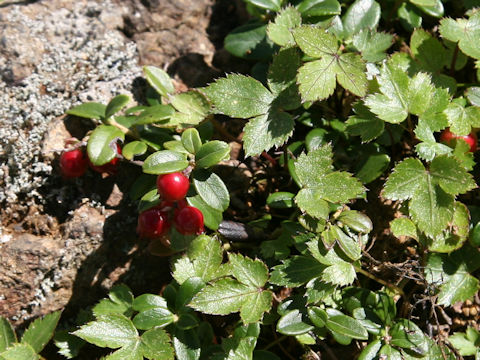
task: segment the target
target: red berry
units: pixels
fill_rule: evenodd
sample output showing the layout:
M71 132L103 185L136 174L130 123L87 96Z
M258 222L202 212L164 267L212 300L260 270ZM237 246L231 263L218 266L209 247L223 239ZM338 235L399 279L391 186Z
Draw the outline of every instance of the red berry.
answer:
M103 165L99 166L93 165L89 160L89 164L92 169L97 172L102 173L107 173L111 175L115 174L117 170L117 164L119 160L119 159L116 155L111 161ZM117 154L121 156L121 147L117 144L116 143L117 150Z
M179 172L172 173L163 175L159 175L157 179L157 186L158 192L162 199L168 201L177 201L183 199L186 195L188 191L190 185L189 180L186 176Z
M464 136L454 134L447 128L441 133L440 137L440 141L450 146L454 146L455 144L456 139L463 139L470 147L470 152L475 152L477 148L477 143L478 141L476 133L472 132L468 135L462 135Z
M88 166L88 161L82 150L78 149L76 149L69 151L61 153L60 162L60 167L62 175L67 178L72 178L79 177L85 174Z
M168 218L168 214L157 207L154 207L143 212L139 214L137 226L137 231L138 235L142 238L154 239L158 239L167 232L170 227L170 224Z
M177 231L182 234L186 235L201 234L204 230L204 220L202 212L196 208L191 206L186 206L175 213L174 218L174 224Z

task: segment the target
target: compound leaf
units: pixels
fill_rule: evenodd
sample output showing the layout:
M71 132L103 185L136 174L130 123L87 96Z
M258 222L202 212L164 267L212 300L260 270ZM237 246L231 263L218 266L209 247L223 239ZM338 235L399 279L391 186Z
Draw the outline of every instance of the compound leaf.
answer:
M22 336L21 343L30 345L33 350L37 353L41 352L46 345L52 337L61 315L61 311L56 311L34 321L29 326Z

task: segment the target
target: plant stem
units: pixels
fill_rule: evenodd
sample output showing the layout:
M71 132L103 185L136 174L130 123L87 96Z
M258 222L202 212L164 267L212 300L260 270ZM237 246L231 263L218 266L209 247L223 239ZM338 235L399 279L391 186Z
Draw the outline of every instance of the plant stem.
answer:
M287 338L287 336L285 335L282 336L275 339L277 340L275 340L263 348L263 350L267 350L273 347Z
M386 281L377 277L369 272L361 268L355 266L355 270L360 273L369 278L387 287L388 287L397 293L401 296L406 299L406 296L403 290L397 286L389 283Z

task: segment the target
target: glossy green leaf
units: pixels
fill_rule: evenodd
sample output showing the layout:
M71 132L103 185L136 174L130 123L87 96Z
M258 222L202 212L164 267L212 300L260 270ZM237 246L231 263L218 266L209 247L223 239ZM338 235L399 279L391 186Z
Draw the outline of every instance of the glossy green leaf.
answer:
M171 105L158 104L150 107L143 111L137 118L134 125L144 125L156 123L154 124L158 125L163 125L169 127L168 121L175 111ZM174 124L170 126L175 126Z
M381 176L387 169L390 163L390 156L386 154L371 154L367 159L362 165L356 174L356 176L362 183L367 184L375 180Z
M341 203L346 202L351 199L357 198L365 193L365 189L360 181L347 172L336 171L336 172L331 173L322 178L316 188L321 193L320 197L334 203Z
M311 189L307 188L299 191L295 198L295 202L300 209L308 214L313 217L320 219L327 219L329 214L329 208L328 203L324 200L322 198L323 193L315 188Z
M328 283L340 286L344 286L352 284L356 278L356 273L355 269L352 264L348 262L340 260L335 263L327 267L324 271L322 275L321 279L327 283Z
M14 331L11 325L6 318L0 316L0 353L1 353L6 349L16 342L16 336Z
M462 18L458 19L446 18L441 20L439 30L442 37L453 42L458 42L458 45L461 51L467 55L476 59L480 59L480 50L477 41L480 35L480 13L476 12L467 19Z
M475 106L480 107L480 87L469 87L466 91L466 96L470 103Z
M93 165L100 166L110 162L117 154L116 147L116 143L118 139L123 141L125 136L118 128L110 125L100 125L90 135L87 145L87 150L88 156Z
M105 118L107 119L109 118L126 106L130 100L130 97L126 95L121 94L114 97L107 105L105 111Z
M270 58L274 51L274 44L266 37L266 25L260 22L253 22L237 27L226 36L224 42L224 48L233 55L238 57L253 60L266 60Z
M422 17L416 7L404 1L399 8L397 14L404 28L405 28L409 31L413 31L416 28L420 28L422 24Z
M197 91L188 91L174 96L170 98L170 104L178 111L171 115L169 123L179 126L190 126L199 124L208 114L210 109L210 105L204 95L203 95Z
M417 229L414 223L409 219L404 217L402 218L397 218L390 222L390 225L392 233L397 237L402 236L407 236L418 240Z
M469 327L466 333L455 332L454 334L448 337L448 341L459 351L460 355L465 356L474 356L478 351L478 347L480 334L473 327Z
M193 184L197 193L207 205L218 211L223 212L228 208L230 200L229 192L226 186L220 177L214 173L206 171L196 171L192 173Z
M381 340L377 339L368 344L362 351L358 359L359 360L374 360L380 349L382 345Z
M94 102L87 102L82 104L81 104L70 109L66 112L67 114L84 118L99 119L105 119L106 106L102 104Z
M338 82L343 88L360 97L366 96L368 84L366 74L366 66L364 60L359 55L352 53L344 53L339 56L336 62L336 77Z
M36 353L32 347L27 344L15 344L4 352L0 353L0 359L5 360L38 360L39 356Z
M94 306L92 310L94 315L97 317L101 315L106 315L114 313L122 314L128 316L131 314L133 299L133 295L128 287L123 284L115 285L110 291L108 295L110 299L102 299L98 304Z
M140 338L141 344L141 350L145 358L153 360L155 359L170 360L174 360L174 352L170 342L170 338L166 332L162 329L158 328L155 328L144 332Z
M216 238L202 235L194 239L188 249L188 258L192 260L195 275L201 278L206 282L208 282L218 277L223 258L223 252L220 241Z
M350 228L356 231L361 233L368 234L373 228L372 222L368 216L358 211L354 210L345 210L338 216L337 220L348 226Z
M268 269L262 261L257 259L253 260L240 254L235 254L229 253L229 260L231 267L232 275L240 282L249 286L254 287L260 288L264 286L268 279Z
M152 154L146 158L142 167L144 172L148 174L164 174L176 172L184 170L189 164L188 160L186 160L184 155L170 150L161 150L163 151L158 151Z
M295 43L291 30L297 27L301 24L301 15L298 10L293 7L287 7L279 12L275 18L274 22L269 23L266 30L268 36L270 40L277 44L281 46L294 45Z
M364 29L359 32L353 35L352 42L353 46L359 51L360 51L363 59L368 62L379 62L385 59L386 55L385 51L392 45L393 41L393 37L391 34L383 32L377 32L373 30L368 29Z
M222 161L230 159L230 146L225 142L217 140L213 140L206 143L202 145L196 154L195 161L196 167L201 168L207 168L217 164Z
M37 319L28 326L21 339L21 343L30 345L33 350L37 353L41 352L43 349L53 336L54 332L59 320L61 315L60 311L50 313L42 318Z
M455 158L446 156L439 156L433 160L430 166L430 173L432 177L442 188L446 192L453 195L463 194L477 187L472 175L465 170Z
M266 290L268 291L263 290L248 295L245 299L245 301L240 310L240 316L244 324L255 323L261 321L265 312L269 312L271 308L273 299L273 292Z
M365 106L360 102L354 106L355 115L349 117L346 123L347 125L347 132L352 135L361 137L362 142L369 142L378 137L383 133L384 129L384 122L380 119L374 114Z
M303 321L303 316L299 310L295 309L288 312L279 319L276 326L276 330L280 333L286 335L298 335L306 333L310 331L315 327Z
M194 128L190 128L185 130L182 134L181 140L184 147L188 152L192 154L196 154L200 149L202 145L202 143L198 130Z
M64 356L65 358L70 359L77 357L81 349L85 344L84 340L71 334L66 330L55 331L54 342L55 345L58 349L58 353Z
M355 260L360 259L361 255L361 248L360 244L342 231L338 226L335 225L331 227L333 234L339 245L343 251L350 259Z
M326 267L313 258L305 256L293 256L285 260L281 265L274 266L271 274L270 283L281 286L292 287L297 287L308 282L312 279L321 276L325 268Z
M139 312L133 319L133 323L137 329L143 330L147 330L156 327L160 327L162 328L174 322L174 315L167 308L163 307L155 307Z
M426 182L426 175L424 166L418 159L412 158L407 158L396 165L392 173L388 178L384 188L384 196L392 200L404 200L412 198L418 188L423 186Z
M256 6L263 9L274 11L279 11L281 8L283 0L246 0L246 2Z
M280 146L284 144L293 132L294 126L294 121L291 115L282 111L273 111L266 115L261 115L250 120L244 128L245 132L243 138L246 156L250 156L257 155L275 146Z
M341 12L341 8L340 3L336 0L304 0L298 4L297 9L302 15L307 17L312 16L324 16L339 15Z
M368 334L367 330L363 327L359 321L345 315L336 315L332 316L329 316L326 323L326 327L330 330L338 333L345 336L353 338L353 339L366 340L368 339Z
M403 360L402 357L401 353L393 347L387 344L384 344L379 351L380 358L381 357L383 357L389 360Z
M333 155L331 146L329 144L315 150L311 151L307 154L304 153L299 156L295 162L295 171L301 184L305 186L312 187L318 184L325 175L333 171L332 160Z
M309 318L313 325L318 328L322 328L325 327L328 317L327 313L322 309L316 306L312 306L307 308L307 310Z
M438 18L442 17L444 14L444 9L443 4L441 0L410 0L410 2L416 5L421 10L425 13L431 16Z
M366 28L370 29L374 29L377 25L380 19L381 10L380 6L376 1L372 0L356 0L348 9L343 18L343 24L347 37L357 33L361 30Z
M420 328L414 323L406 319L398 319L392 327L390 331L391 339L390 343L395 346L409 349L414 348L418 348L425 340L425 336Z
M276 193L271 193L268 197L266 201L267 205L272 208L290 208L292 207L294 202L293 199L296 196L292 193L288 192L274 192Z
M140 155L144 155L147 150L147 146L144 142L140 141L132 141L124 146L122 149L122 156L128 160L132 160L135 156Z
M198 277L192 277L183 282L180 286L177 293L175 301L175 309L179 311L190 302L195 295L206 285L202 278Z
M204 217L204 222L205 226L212 230L217 230L219 226L223 219L222 212L213 208L206 203L199 195L191 197L187 197L187 201L190 205L195 207L199 209L202 213Z
M142 294L134 299L132 306L134 310L140 312L154 308L159 307L167 308L167 304L166 300L162 297L158 295L150 294Z
M96 320L88 323L80 327L80 329L72 333L88 342L100 347L117 348L129 345L137 340L138 333L130 319L120 314L111 314L109 315L101 316Z
M176 358L180 360L198 360L200 357L202 351L199 337L195 331L189 330L185 331L177 328L176 327L172 342L174 347Z
M447 53L440 41L429 34L429 33L422 29L416 29L412 34L410 40L410 47L412 54L421 68L431 72L440 71L447 63ZM435 54L435 56L431 56L430 54Z
M171 79L167 73L161 69L157 67L151 66L145 66L143 69L145 75L148 83L162 96L166 97L169 94L173 93L175 90Z
M461 104L452 101L444 111L447 117L450 129L454 134L461 135L468 135L471 131L472 127L477 128L480 124L480 108L473 106L465 107Z

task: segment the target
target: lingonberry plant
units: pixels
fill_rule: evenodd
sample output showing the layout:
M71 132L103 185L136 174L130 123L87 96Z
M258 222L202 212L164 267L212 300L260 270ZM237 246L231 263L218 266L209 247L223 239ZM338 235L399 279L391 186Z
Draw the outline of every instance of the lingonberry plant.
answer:
M99 120L87 140L87 155L94 166L102 166L117 158L117 144L122 142L122 160L142 167L143 174L135 181L129 196L138 206L138 235L162 243L163 255L171 255L172 279L161 294L140 294L136 296L123 284L111 289L110 295L92 308L92 319L56 337L56 344L67 358L74 358L84 342L115 350L105 359L248 359L263 360L335 357L336 350L344 346L347 359L454 359L463 356L479 356L478 318L465 318L463 325L451 320L465 301L478 297L480 258L480 211L476 181L478 177L476 131L480 126L480 11L476 1L408 0L354 0L244 0L252 19L225 37L225 49L251 63L251 74L227 74L204 87L177 94L167 73L151 65L144 68L145 77L156 94L147 96L147 103L124 109L131 99L121 94L106 104L86 103L69 110L67 114ZM227 189L220 165L243 167L249 184L241 189ZM244 124L241 140L221 127L240 120ZM215 130L216 138L243 144L243 150L230 162L230 145L223 140L211 140ZM252 194L243 204L237 193ZM228 316L220 323L215 316Z

